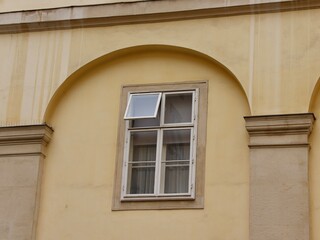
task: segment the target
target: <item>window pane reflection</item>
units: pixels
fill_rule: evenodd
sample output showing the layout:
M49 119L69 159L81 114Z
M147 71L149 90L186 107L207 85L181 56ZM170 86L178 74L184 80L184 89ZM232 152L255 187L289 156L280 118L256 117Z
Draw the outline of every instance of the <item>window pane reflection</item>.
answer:
M125 119L136 118L151 118L156 116L158 109L158 102L161 95L160 93L155 93L153 94L135 94L131 95L130 101L128 104Z
M168 124L171 123L188 123L192 122L192 110L193 94L191 93L180 94L182 93L178 94L168 94L166 95L165 104L165 112L164 123Z

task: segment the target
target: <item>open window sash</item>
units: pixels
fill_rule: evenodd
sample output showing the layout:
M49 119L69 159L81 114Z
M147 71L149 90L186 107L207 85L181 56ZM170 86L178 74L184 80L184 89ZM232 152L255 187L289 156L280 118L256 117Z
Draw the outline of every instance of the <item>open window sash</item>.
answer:
M160 103L161 99L162 93L139 93L137 94L130 94L125 113L124 118L125 120L140 119L156 118L158 113Z

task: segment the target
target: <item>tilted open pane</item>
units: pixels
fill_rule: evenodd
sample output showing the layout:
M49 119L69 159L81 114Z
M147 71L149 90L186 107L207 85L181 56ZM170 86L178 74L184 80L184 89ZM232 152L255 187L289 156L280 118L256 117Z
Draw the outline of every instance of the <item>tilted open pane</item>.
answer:
M141 93L137 94L130 94L129 100L127 106L124 118L125 120L136 119L156 118L158 111L160 103L161 97L161 93Z

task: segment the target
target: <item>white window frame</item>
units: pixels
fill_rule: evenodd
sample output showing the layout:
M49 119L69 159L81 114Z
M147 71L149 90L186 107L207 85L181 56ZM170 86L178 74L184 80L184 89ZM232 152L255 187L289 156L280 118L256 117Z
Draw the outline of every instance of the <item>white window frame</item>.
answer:
M195 117L196 117L195 114L196 113L195 108L195 102L196 96L194 95L198 93L195 91L178 91L180 92L174 91L176 92L164 92L163 95L164 95L162 101L161 109L161 113L163 113L160 118L160 124L167 127L179 125L180 126L187 126L194 125ZM184 94L193 93L192 101L193 103L191 122L179 123L180 124L174 123L166 123L164 122L165 114L164 115L165 110L166 96L169 95L175 95L180 93Z
M130 120L140 119L138 118L125 118L125 139L122 172L121 195L120 200L123 201L146 200L159 200L178 199L176 200L185 199L195 199L195 195L196 163L197 135L198 111L198 100L199 90L196 88L191 90L171 91L163 91L160 98L158 100L158 106L162 102L161 108L156 111L155 118L160 109L160 125L155 127L142 127L130 128ZM187 193L161 193L161 180L163 179L161 175L161 166L162 162L161 157L162 151L163 135L164 131L171 130L184 130L186 129L190 129L190 148L189 171L189 184ZM128 182L130 139L131 132L140 132L151 131L157 131L157 144L156 155L154 189L154 193L150 194L127 194ZM183 123L164 123L165 101L167 95L189 94L187 93L192 93L192 109L191 122ZM143 95L144 94L153 94L159 92L151 92L139 93L129 92L127 107L126 112L127 113L128 108L132 95L137 94Z

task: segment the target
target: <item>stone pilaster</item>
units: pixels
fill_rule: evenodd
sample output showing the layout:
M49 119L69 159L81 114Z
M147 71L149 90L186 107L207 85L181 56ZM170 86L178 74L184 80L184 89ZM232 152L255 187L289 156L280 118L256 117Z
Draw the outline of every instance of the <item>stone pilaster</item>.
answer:
M249 148L250 146L250 240L309 240L309 202L308 179L308 163L309 145L308 138L315 118L311 112L304 114L256 116L245 117L246 123L246 127L250 137Z
M21 126L11 127L0 127L0 239L11 240L34 240L37 220L40 189L43 159L45 158L45 149L52 133L52 129L44 124L42 125Z

